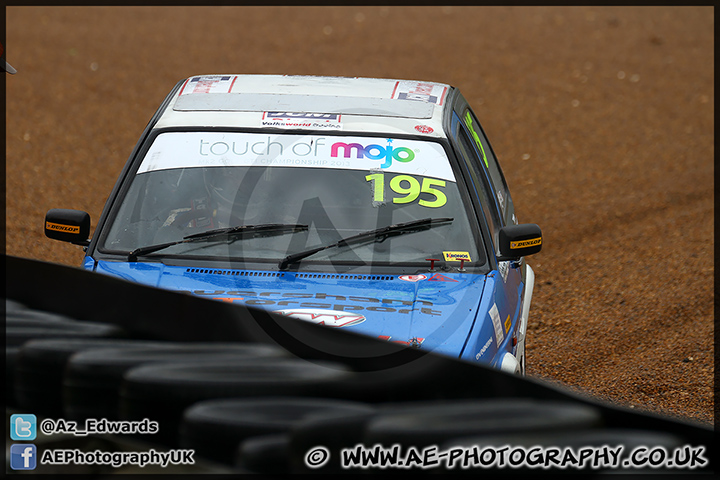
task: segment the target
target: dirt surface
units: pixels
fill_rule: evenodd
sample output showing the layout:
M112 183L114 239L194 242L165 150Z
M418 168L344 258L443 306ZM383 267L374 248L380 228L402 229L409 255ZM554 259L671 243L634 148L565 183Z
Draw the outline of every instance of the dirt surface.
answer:
M191 75L218 73L270 73L382 77L439 81L459 87L476 111L503 166L520 222L539 223L545 236L542 253L529 259L537 277L528 337L528 373L625 406L709 422L713 420L714 214L714 24L712 7L210 7L8 7L5 57L19 72L6 78L7 254L78 266L84 254L80 248L44 238L41 225L49 208L80 208L97 220L116 179L147 121L176 82Z

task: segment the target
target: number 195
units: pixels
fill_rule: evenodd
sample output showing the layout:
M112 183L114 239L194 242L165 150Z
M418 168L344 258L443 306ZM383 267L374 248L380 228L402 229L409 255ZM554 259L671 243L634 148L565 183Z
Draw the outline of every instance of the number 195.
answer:
M394 197L392 201L399 204L410 203L418 199L420 193L428 193L436 198L431 201L420 199L418 202L421 206L433 208L441 207L446 204L447 200L446 195L442 191L435 187L445 187L446 183L442 180L427 178L422 178L422 186L416 177L408 175L396 175L390 179L389 184L391 190L400 196ZM381 173L366 175L366 181L373 182L373 200L381 203L385 201L384 192L385 175Z

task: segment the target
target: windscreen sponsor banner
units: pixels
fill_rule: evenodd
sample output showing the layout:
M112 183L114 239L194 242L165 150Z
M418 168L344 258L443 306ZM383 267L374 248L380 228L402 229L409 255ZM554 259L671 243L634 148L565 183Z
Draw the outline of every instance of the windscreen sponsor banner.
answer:
M220 132L169 132L158 136L147 153L137 173L176 168L226 166L295 167L343 169L401 173L456 181L443 147L435 142L375 137L360 137L301 135L273 135L253 133Z
M188 79L180 91L179 95L183 95L199 93L229 93L231 90L233 85L237 78L236 76L225 75L227 76L199 76Z

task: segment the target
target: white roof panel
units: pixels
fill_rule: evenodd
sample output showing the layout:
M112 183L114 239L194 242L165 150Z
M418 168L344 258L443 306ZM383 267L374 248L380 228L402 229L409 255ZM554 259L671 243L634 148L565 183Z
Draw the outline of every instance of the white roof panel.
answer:
M407 118L431 118L434 110L434 104L417 101L401 101L385 98L363 97L351 97L320 95L306 95L251 93L209 93L202 95L183 95L178 98L173 108L177 111L230 111L253 112L292 112L348 114L370 116L383 116Z
M261 128L300 128L312 130L342 130L359 132L425 134L431 136L443 136L442 125L443 112L451 87L442 83L390 79L308 76L258 75L203 75L187 78L155 127L174 126L219 126ZM326 117L323 121L284 121L273 118L273 122L268 122L266 117L279 117L282 112L288 117L308 118L314 115Z

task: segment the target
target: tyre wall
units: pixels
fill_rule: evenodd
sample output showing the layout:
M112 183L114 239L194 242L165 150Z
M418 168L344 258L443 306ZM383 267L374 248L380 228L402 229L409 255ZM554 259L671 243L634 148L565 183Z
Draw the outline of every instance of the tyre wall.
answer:
M479 444L554 445L654 444L669 449L683 445L704 446L713 453L713 431L707 427L619 407L533 379L513 375L423 351L240 306L146 286L61 265L6 256L6 383L7 413L32 413L41 417L81 420L96 417L139 421L146 418L160 422L158 435L38 438L45 448L74 445L92 451L105 441L106 449L193 448L199 462L181 473L212 472L290 473L307 471L302 454L317 444L327 444L332 458L337 460L339 450L359 443L410 446ZM78 467L42 465L47 473L88 473ZM92 473L133 473L126 470L95 467ZM341 471L337 463L329 462L325 472Z

